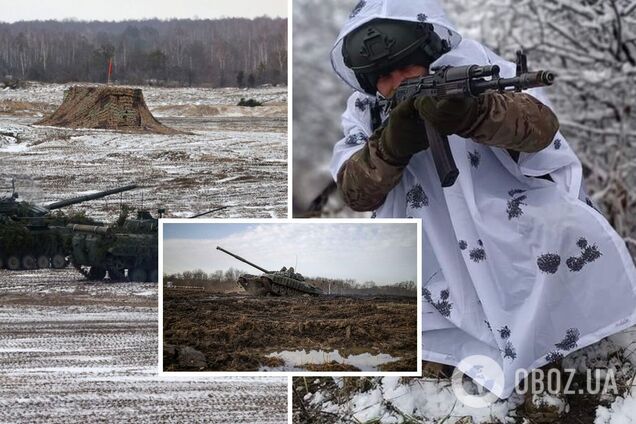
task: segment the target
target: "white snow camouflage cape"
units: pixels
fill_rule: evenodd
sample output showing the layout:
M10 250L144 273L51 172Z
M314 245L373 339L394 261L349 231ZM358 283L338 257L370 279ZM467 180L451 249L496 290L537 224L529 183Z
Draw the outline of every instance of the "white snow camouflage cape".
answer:
M399 184L388 194L384 203L374 214L377 218L400 217L421 218L423 231L422 266L423 296L422 339L423 359L453 365L471 355L484 355L495 360L504 371L504 382L500 389L489 387L487 382L495 377L461 369L501 398L509 397L515 386L515 370L536 368L636 323L636 269L623 241L587 198L583 187L581 164L562 135L557 133L551 145L537 153L521 153L517 164L504 149L488 147L454 135L448 138L460 175L452 187L442 189L429 150L413 155ZM342 165L352 154L361 149L372 132L369 105L376 99L363 93L353 73L344 65L341 52L343 36L374 17L433 23L439 35L450 41L453 49L433 64L432 68L443 65L498 64L504 77L515 75L515 66L473 40L462 40L435 0L363 0L355 7L338 38L331 53L334 69L343 80L357 91L350 97L342 119L344 138L335 145L330 168L334 179ZM545 104L551 106L540 88L527 91ZM550 174L554 182L534 177Z

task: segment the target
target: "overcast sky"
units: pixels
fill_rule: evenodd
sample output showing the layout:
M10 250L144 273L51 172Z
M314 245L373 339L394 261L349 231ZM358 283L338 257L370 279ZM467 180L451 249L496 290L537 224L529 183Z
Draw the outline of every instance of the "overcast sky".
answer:
M13 22L21 20L59 20L73 18L80 20L89 20L116 21L149 18L167 19L172 18L190 18L211 19L223 17L243 17L252 18L266 15L272 17L287 17L287 0L138 0L20 0L3 2L0 12L0 21L7 22Z
M284 266L295 266L297 271L308 277L353 278L359 282L374 281L379 284L410 280L417 281L417 228L415 223L367 224L342 223L246 224L211 223L206 224L190 223L168 224L164 226L163 256L164 264L164 275L199 269L209 272L234 268L257 274L259 271L216 249L217 245L269 270L278 270Z

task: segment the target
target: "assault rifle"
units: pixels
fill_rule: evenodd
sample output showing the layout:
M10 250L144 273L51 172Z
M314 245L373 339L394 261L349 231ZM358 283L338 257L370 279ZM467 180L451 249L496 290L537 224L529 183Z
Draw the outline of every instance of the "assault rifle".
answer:
M499 65L490 65L484 66L472 65L453 67L448 66L440 68L433 74L410 79L403 81L392 97L384 100L382 105L387 111L404 101L413 97L426 96L432 96L437 98L478 96L483 93L491 90L500 92L511 91L519 92L529 88L552 85L556 76L552 71L542 71L528 72L526 55L521 51L516 51L516 76L511 78L501 78L499 74L500 70ZM459 173L452 156L447 136L441 134L430 125L425 123L426 132L436 168L442 187L448 187L453 185Z

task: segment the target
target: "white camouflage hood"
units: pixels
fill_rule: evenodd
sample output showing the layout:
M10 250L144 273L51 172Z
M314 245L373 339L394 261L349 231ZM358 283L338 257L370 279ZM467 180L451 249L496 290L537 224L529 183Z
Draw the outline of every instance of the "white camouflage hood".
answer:
M636 324L636 269L624 242L586 196L580 162L564 136L558 131L551 144L539 152L521 153L515 161L505 149L487 146L456 135L449 136L449 145L459 171L457 182L452 187L441 188L429 148L412 156L399 182L387 195L384 202L373 214L378 218L413 218L422 220L422 359L456 366L500 398L511 396L517 381L517 371L534 369ZM459 37L436 0L362 0L351 14L336 42L331 54L333 68L345 82L356 90L350 97L342 117L343 137L334 147L330 169L335 180L344 163L364 146L373 133L370 108L376 98L363 92L353 73L345 67L341 51L343 36L373 18L388 18L412 21L421 20L434 24L437 33L451 42L452 49L430 67L499 64L501 77L514 77L516 66L476 41ZM525 91L547 106L551 106L542 87ZM496 367L480 370L483 364L464 361L475 355L490 361Z

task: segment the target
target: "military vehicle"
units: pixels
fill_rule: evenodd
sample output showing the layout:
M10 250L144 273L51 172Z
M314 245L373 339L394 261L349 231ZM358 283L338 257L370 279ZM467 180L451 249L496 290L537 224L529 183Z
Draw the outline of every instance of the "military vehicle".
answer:
M279 271L269 271L237 255L218 246L215 248L263 272L261 276L246 274L240 276L237 283L247 292L253 295L260 296L265 296L269 295L276 296L322 295L323 291L319 288L308 283L301 274L294 272L293 266L288 269L284 267Z
M154 282L158 281L158 218L154 218L148 210L139 210L135 219L128 218L128 210L124 209L117 222L112 225L96 225L71 224L67 226L72 232L72 249L71 260L75 268L92 281L104 279L107 274L111 281L121 281ZM163 209L159 209L159 218L164 213Z
M103 280L107 275L112 281L158 282L158 218L154 218L147 210L139 210L135 219L128 219L128 208L124 208L117 222L113 225L88 225L76 224L67 226L72 232L72 249L71 260L75 268L90 280ZM195 218L226 208L222 206L190 217ZM159 219L165 214L165 209L158 209Z
M46 205L38 205L18 200L19 196L13 183L11 196L0 197L0 268L7 268L11 270L45 268L64 268L68 263L66 259L70 252L70 231L65 227L70 221L83 222L94 222L82 215L70 217L60 213L51 213L61 208L119 193L137 188L134 184L59 201Z

